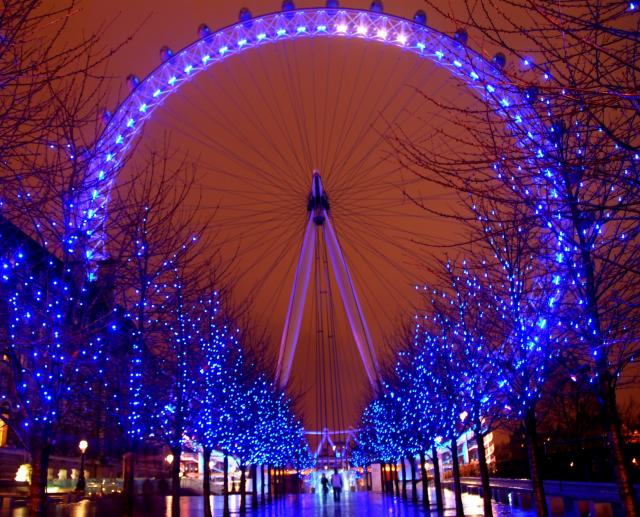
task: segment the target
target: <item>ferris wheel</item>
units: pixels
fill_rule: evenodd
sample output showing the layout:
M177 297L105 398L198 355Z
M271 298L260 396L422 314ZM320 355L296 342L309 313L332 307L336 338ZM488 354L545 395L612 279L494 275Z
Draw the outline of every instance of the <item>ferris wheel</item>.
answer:
M312 400L305 424L327 435L329 428L336 443L347 441L348 430L367 393L378 388L381 366L394 350L389 338L400 321L413 310L411 292L421 265L426 259L424 243L455 241L455 231L420 208L420 204L442 205L450 202L452 194L427 188L396 159L394 143L400 138L418 142L437 139L438 128L448 123L447 114L424 101L424 88L456 103L475 102L478 96L499 107L507 124L525 124L523 94L502 79L502 60L489 60L467 47L463 31L451 37L429 27L424 11L407 20L384 12L378 0L367 10L343 8L334 0L319 8L297 9L292 1L285 1L280 12L257 16L242 8L237 23L216 31L201 24L196 42L175 53L163 46L160 64L142 80L129 76L130 94L113 113L95 149L90 166L91 194L83 206L81 225L92 244L87 256L95 260L103 254L109 195L119 174L127 174L133 149L140 153L169 131L173 144L197 157L198 181L214 217L220 251L234 257L237 296L255 301L252 316L271 331L271 354L279 383Z

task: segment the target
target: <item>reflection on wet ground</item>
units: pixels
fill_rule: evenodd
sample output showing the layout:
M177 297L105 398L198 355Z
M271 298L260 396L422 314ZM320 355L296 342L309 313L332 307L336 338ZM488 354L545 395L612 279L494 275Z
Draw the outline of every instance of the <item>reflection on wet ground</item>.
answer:
M262 505L257 510L248 510L247 515L251 517L282 517L286 516L333 517L358 517L379 516L404 517L437 516L435 511L428 512L420 503L414 504L401 499L382 494L362 492L352 493L347 492L342 495L341 501L335 503L330 495L326 498L317 494L290 495ZM122 514L121 508L113 501L104 500L95 502L84 501L58 508L51 515L58 517L116 517ZM139 500L135 517L159 516L170 516L170 497ZM181 497L181 516L186 517L199 517L203 515L203 501L200 496ZM483 516L482 500L479 496L466 494L463 497L465 515L469 517ZM501 504L494 503L494 516L499 517L530 517L534 515L533 511L520 509ZM453 494L445 489L445 517L455 516ZM223 516L223 497L213 496L214 516ZM239 511L239 496L230 496L230 515L237 515ZM26 517L25 509L17 509L10 513L2 513L2 516L19 517Z

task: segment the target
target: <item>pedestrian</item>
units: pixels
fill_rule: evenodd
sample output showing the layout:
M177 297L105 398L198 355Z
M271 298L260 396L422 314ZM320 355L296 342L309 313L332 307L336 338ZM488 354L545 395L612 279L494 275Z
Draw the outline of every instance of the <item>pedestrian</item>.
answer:
M331 478L331 484L333 489L334 501L340 501L340 496L342 489L343 484L341 475L338 473L338 469L336 467L333 474Z
M321 481L322 493L323 501L326 501L329 490L329 481L324 472L323 471L321 478L320 483Z

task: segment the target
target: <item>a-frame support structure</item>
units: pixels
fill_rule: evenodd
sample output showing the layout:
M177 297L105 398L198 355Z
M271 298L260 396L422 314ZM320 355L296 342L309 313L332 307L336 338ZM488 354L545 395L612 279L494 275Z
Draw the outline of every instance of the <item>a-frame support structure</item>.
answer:
M284 388L288 382L300 332L312 267L318 232L323 232L330 262L352 333L370 383L375 393L379 389L379 365L368 327L343 253L329 215L329 203L318 172L314 171L312 178L312 187L309 199L308 210L309 214L285 322L280 345L276 377L280 386Z

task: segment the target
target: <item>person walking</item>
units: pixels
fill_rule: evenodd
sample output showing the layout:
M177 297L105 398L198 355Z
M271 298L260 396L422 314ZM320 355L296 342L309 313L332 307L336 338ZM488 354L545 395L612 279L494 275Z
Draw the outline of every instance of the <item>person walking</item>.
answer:
M340 497L343 485L341 476L338 472L338 470L336 467L333 474L331 478L331 483L333 490L334 501L340 501Z
M324 472L321 477L322 494L323 500L325 503L326 501L329 490L329 481L326 476Z

